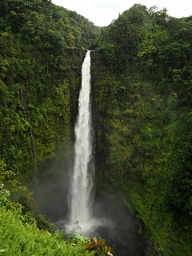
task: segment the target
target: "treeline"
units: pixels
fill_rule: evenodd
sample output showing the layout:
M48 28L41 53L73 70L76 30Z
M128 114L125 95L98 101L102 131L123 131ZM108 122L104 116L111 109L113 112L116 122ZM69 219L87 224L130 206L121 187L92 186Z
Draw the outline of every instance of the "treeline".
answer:
M7 1L1 1L0 10L1 21L0 26L1 32L16 33L22 40L26 40L26 43L30 43L42 50L46 50L50 53L57 54L60 48L67 47L71 47L88 48L92 40L95 40L100 30L99 28L94 26L90 21L75 12L66 9L52 4L51 1L45 0L30 0L26 1L22 0L9 0Z
M93 103L96 140L96 164L98 183L102 186L108 184L122 190L127 204L134 209L143 222L146 229L152 238L156 252L149 252L149 256L155 254L167 256L192 255L192 229L192 162L191 158L192 148L192 114L191 110L192 82L192 17L178 19L168 16L166 10L159 11L154 7L149 9L141 5L135 5L124 13L108 27L103 29L97 44L98 52L93 53Z

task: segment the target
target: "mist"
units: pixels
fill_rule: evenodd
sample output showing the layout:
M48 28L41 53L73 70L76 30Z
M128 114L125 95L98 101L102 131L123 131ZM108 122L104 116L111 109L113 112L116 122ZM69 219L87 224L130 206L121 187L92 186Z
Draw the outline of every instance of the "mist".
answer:
M41 168L40 175L38 178L38 185L32 188L36 202L37 202L38 208L41 214L45 215L49 221L54 222L54 223L61 219L68 219L68 203L70 183L73 167L73 146L68 146L63 148L57 152L55 159L48 161L46 165Z
M106 243L112 247L114 255L125 256L144 256L145 246L145 241L137 232L137 230L139 223L135 216L131 214L123 203L121 193L113 190L107 191L96 186L95 191L95 197L92 210L93 218L97 221L96 225L90 232L88 236L91 237L96 236L106 240ZM65 226L68 222L69 214L68 200L69 196L70 183L73 167L73 151L72 146L58 152L56 158L45 166L46 169L42 169L41 175L39 178L39 184L34 189L34 195L37 202L40 213L46 216L49 221L56 224L61 230L65 230Z

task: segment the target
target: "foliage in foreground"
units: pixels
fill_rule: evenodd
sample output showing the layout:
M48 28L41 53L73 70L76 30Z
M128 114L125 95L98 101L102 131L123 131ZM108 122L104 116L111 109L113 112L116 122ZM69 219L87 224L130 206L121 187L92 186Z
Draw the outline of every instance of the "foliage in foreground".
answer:
M69 242L66 243L65 241L61 240L58 233L52 235L48 232L39 230L35 224L36 223L28 224L30 223L25 223L25 219L18 214L6 209L3 207L0 211L0 223L1 227L0 242L0 251L1 255L25 255L27 256L32 254L35 255L75 255L73 256L80 255L91 255L86 250L85 243L78 243L74 245Z
M100 239L94 238L90 240L87 238L77 234L75 234L69 239L65 242L65 233L57 231L53 233L50 233L45 225L39 229L39 224L37 220L30 216L22 214L22 206L17 203L16 204L7 199L10 195L9 191L5 189L3 184L0 184L0 251L0 255L13 256L21 255L26 256L32 255L37 256L43 255L50 256L60 256L64 255L69 256L76 256L81 255L86 256L90 255L101 256L112 256L110 247L106 245L104 240Z
M50 256L63 256L61 255L69 256L73 256L84 255L82 256L95 255L101 256L108 255L112 255L110 252L110 248L106 246L104 240L98 240L95 238L90 241L86 238L81 236L64 241L65 235L57 231L52 234L44 229L40 230L37 226L35 219L31 217L26 215L22 215L21 206L12 202L8 200L9 193L1 183L0 192L0 255L13 256L19 255L26 256L32 255L37 256L43 255Z
M62 238L61 234L57 232L51 235L48 231L38 229L35 219L26 215L22 215L21 206L13 203L7 199L9 192L5 189L1 183L0 194L0 227L1 225L0 234L0 255L11 255L9 256L18 255L49 255L90 255L86 250L85 241L79 241L75 245L69 242L65 242Z

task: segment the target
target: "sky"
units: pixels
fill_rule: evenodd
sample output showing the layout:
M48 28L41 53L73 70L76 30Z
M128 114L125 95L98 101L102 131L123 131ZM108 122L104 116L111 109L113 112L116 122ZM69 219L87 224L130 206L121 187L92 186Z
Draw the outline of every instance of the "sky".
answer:
M119 14L133 6L135 3L144 5L149 8L155 5L159 9L167 8L169 16L178 17L186 17L192 15L192 0L139 0L141 1L133 0L52 0L53 3L57 5L62 6L70 10L75 11L88 19L98 26L106 26L108 25L119 16Z

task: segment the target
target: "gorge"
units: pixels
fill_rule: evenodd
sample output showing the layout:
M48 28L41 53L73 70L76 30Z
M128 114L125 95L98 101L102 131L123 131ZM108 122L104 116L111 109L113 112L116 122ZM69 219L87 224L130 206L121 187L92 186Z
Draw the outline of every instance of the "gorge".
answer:
M45 253L50 250L50 255L54 255L55 245L60 255L89 255L86 244L77 239L77 246L72 247L73 242L66 243L69 248L65 250L65 244L40 214L46 216L49 221L56 223L63 221L76 222L77 216L68 204L68 197L71 186L71 179L73 171L75 134L74 129L78 114L78 101L81 85L81 67L86 54L86 49L91 49L91 98L92 127L94 134L91 148L88 153L92 152L90 164L95 163L95 198L91 214L95 219L110 220L106 230L102 228L106 225L99 226L94 235L104 237L109 243L114 245L114 255L125 255L129 247L129 255L190 256L192 251L191 230L191 191L192 173L191 154L192 150L191 137L191 127L192 123L191 112L192 50L191 17L177 18L169 17L165 10L149 9L142 5L137 4L123 13L107 27L102 28L96 27L90 22L76 13L54 5L50 1L36 0L8 0L0 2L0 165L0 183L5 184L0 186L1 224L2 231L0 238L1 250L6 251L7 255L29 255L29 251L41 255L41 250ZM22 225L13 232L10 223ZM32 223L38 227L31 234ZM30 228L24 233L20 232L24 226ZM79 205L86 209L87 201ZM40 241L35 251L34 242ZM73 217L69 218L69 212L73 212ZM86 212L82 220L91 213ZM9 200L7 190L12 194ZM83 197L75 192L76 196ZM76 208L77 203L73 201Z

